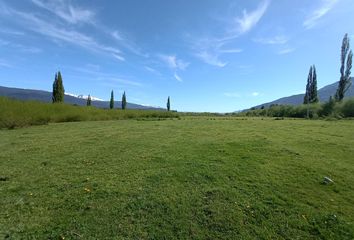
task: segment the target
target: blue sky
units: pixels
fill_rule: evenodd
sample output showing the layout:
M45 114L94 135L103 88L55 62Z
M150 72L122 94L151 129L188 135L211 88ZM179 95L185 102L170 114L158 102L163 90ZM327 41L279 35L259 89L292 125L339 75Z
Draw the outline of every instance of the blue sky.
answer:
M201 111L228 112L246 108L284 96L304 92L309 66L315 63L317 70L319 88L339 80L339 62L341 42L344 34L348 33L354 45L354 0L251 0L247 1L231 0L176 0L172 1L160 0L94 0L90 1L82 0L0 0L0 85L25 88L50 90L56 70L62 72L66 93L91 95L105 100L109 99L112 88L118 99L125 90L129 102L155 106L166 106L167 97L171 95L171 107L180 111Z

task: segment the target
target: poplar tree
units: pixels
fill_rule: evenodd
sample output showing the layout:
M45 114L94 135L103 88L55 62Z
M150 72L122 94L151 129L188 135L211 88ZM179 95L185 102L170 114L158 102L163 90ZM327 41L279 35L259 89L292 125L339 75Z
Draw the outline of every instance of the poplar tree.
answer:
M88 95L87 100L87 106L91 106L91 97L92 96Z
M317 91L317 75L315 65L314 65L310 67L310 68L308 76L306 88L306 92L304 98L304 104L315 103L319 101Z
M60 71L57 71L59 72L55 74L55 79L53 83L52 100L53 103L59 103L64 101L64 97L65 89L64 89L62 77Z
M111 93L110 104L110 109L113 109L114 107L114 93L112 89Z
M352 60L353 54L351 50L350 51L350 46L348 34L345 34L345 35L342 42L341 53L341 64L340 73L341 75L337 90L335 96L336 101L342 101L344 97L346 92L349 88L351 85L351 77L350 79L352 64Z
M170 111L170 98L168 95L167 104L167 111Z
M315 65L313 65L312 82L311 87L310 91L311 89L311 94L310 94L311 96L310 103L316 103L320 100L318 99L317 86L317 76L316 69Z
M122 102L121 100L122 105L122 109L125 110L126 108L126 106L127 104L125 90L122 96Z

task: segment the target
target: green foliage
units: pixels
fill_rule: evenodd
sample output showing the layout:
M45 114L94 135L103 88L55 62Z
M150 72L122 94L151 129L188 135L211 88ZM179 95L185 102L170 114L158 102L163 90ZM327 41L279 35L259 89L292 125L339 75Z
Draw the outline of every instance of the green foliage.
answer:
M91 101L92 103L91 97L92 96L88 95L87 100L87 106L91 106Z
M122 106L122 109L125 110L126 108L127 103L125 91L124 92L122 96L122 100L121 102Z
M280 121L264 118L215 118L211 122L208 117L186 117L179 121L130 121L84 122L53 124L9 131L0 130L0 174L7 181L0 181L0 239L202 239L354 239L354 190L354 166L353 162L354 146L354 121L313 121L285 119ZM334 180L332 185L321 185L324 175ZM107 110L108 113L129 111Z
M65 91L64 89L62 77L60 71L59 72L55 74L55 79L53 83L52 101L54 103L59 103L64 102L64 95Z
M329 99L329 101L323 104L321 110L319 112L319 116L323 117L330 116L334 111L335 106L336 104L335 99L331 96Z
M170 97L168 97L167 102L167 111L170 111Z
M341 50L341 64L340 73L341 75L337 91L335 97L336 101L342 101L345 95L346 90L347 91L351 84L351 77L350 79L352 64L352 60L353 54L351 50L350 49L350 41L347 33L344 37L343 40Z
M34 125L40 125L57 122L89 121L108 120L133 119L156 118L174 118L178 117L178 113L150 110L129 110L125 111L117 110L100 109L93 107L88 108L86 107L75 106L64 104L49 104L33 101L23 101L8 99L10 98L0 97L0 128L16 128Z
M316 103L319 101L317 91L317 75L315 65L314 65L310 67L308 78L307 80L306 91L304 98L304 104L312 103Z
M110 102L110 109L113 109L114 107L114 93L112 89L111 93Z
M341 113L343 117L354 117L354 98L352 98L340 104L340 113Z
M336 104L335 100L331 97L329 101L323 104L315 103L309 105L305 104L297 106L287 105L274 105L268 108L261 109L249 110L244 112L233 114L239 116L269 117L280 117L303 118L307 118L307 109L309 109L309 117L314 118L332 116L340 118L341 117L351 117L354 110L353 102L354 98L349 99L344 101L340 104Z

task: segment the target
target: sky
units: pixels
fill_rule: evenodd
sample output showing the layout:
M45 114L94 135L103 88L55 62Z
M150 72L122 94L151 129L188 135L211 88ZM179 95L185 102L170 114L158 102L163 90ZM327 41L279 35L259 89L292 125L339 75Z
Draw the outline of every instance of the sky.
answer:
M116 100L120 100L122 93L126 92L128 102L152 106L166 107L167 96L171 97L171 108L179 111L212 112L230 112L243 109L274 100L281 97L304 92L309 69L312 64L316 64L319 88L339 80L340 48L344 34L348 33L354 47L354 0L348 0L196 0L116 0L0 0L0 85L4 86L51 91L55 73L61 71L66 93L89 95L105 100L109 100L111 89L115 94Z

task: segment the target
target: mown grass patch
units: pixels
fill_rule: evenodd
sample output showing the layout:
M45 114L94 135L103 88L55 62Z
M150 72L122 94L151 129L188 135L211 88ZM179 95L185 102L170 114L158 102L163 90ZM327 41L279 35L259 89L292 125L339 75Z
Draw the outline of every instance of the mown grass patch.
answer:
M59 123L20 129L0 131L0 176L7 181L0 181L0 236L16 239L94 239L296 239L354 239L354 166L353 162L354 148L353 121L289 120L275 121L271 119L215 120L210 121L205 118L184 118L183 121L138 121L132 120ZM325 185L321 182L326 175L334 180L334 184Z

